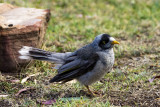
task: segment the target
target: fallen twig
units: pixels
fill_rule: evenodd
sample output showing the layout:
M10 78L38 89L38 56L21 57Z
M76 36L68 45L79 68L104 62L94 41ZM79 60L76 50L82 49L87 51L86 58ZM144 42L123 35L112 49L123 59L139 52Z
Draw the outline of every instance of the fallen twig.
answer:
M34 89L35 88L30 88L32 87L28 88L25 88L18 91L19 92L14 95L17 96L18 96L23 92Z
M9 80L13 83L19 83L21 81L17 79L15 80Z

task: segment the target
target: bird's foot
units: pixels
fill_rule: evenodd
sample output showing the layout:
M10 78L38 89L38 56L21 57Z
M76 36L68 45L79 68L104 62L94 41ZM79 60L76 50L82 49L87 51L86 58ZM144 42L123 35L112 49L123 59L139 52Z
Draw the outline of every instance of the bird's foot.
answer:
M97 97L102 95L100 92L96 91L92 92L87 85L86 87L88 90L90 96L93 97Z

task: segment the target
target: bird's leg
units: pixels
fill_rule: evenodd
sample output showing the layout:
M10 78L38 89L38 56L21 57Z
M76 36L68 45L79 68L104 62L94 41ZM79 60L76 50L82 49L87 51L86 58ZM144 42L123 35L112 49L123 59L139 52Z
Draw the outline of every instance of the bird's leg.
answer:
M93 92L90 90L88 85L85 85L85 86L88 90L88 91L92 96L96 96L101 94L100 93L96 91L94 92Z
M93 92L90 90L88 85L85 85L85 86L90 94L93 96L95 96Z

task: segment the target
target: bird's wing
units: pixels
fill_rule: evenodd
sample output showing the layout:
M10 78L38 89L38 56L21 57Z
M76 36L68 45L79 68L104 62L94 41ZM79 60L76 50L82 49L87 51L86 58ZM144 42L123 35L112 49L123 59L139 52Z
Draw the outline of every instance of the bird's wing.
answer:
M86 73L87 72L91 71L94 67L99 57L98 54L94 53L96 54L92 54L88 59L82 59L82 58L75 55L73 56L71 56L67 58L65 63L58 69L58 73L55 77L50 80L50 82L61 82L59 81L65 82L69 81Z

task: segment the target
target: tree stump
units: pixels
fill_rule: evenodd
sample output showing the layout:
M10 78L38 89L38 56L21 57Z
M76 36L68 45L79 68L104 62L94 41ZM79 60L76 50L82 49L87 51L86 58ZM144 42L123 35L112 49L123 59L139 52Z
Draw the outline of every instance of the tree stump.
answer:
M49 10L30 8L18 7L8 4L0 3L0 70L1 72L10 73L16 73L20 71L21 67L26 65L30 62L27 60L22 60L18 58L19 56L18 50L24 46L26 46L41 47L45 33L48 22L50 18L50 12Z

